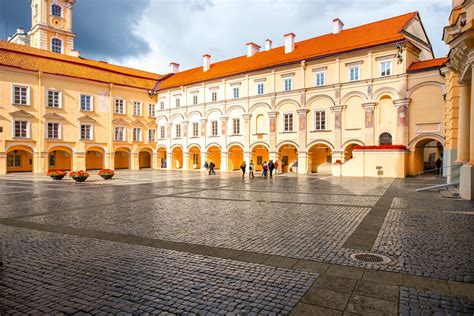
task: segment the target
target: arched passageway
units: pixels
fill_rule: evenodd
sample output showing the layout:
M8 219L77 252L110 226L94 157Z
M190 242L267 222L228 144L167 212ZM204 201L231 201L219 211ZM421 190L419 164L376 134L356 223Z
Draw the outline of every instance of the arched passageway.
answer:
M354 147L359 146L359 144L355 143L351 143L346 146L344 150L344 162L346 162L353 158L353 153Z
M200 148L197 146L193 146L188 150L189 158L189 164L188 169L192 170L195 169L199 169L202 167L201 158Z
M8 150L7 155L7 173L22 172L33 172L33 150L26 146L14 146Z
M244 153L243 149L239 146L238 145L234 145L229 148L228 153L228 164L229 170L233 171L234 170L239 170L239 169L241 165L244 160ZM250 162L246 162L247 166Z
M287 172L297 172L298 164L298 152L297 147L291 144L285 144L281 146L280 147L278 151L278 159L280 163L281 168L280 172L284 173Z
M167 168L167 164L166 166L167 160L166 161L167 156L166 149L167 148L161 147L157 149L158 159L159 159L159 163L158 167L161 168Z
M417 175L423 172L428 171L433 174L440 174L441 172L438 168L442 168L443 152L443 145L439 141L432 138L428 138L419 141L415 146L412 154L411 165L412 175Z
M257 145L252 148L252 159L255 167L255 171L261 171L263 163L269 161L269 152L268 148L263 145Z
M89 170L99 170L104 168L104 154L102 149L98 148L91 148L87 150L86 155L86 169Z
M128 149L120 148L122 149L117 149L115 152L115 169L129 169L130 167L130 152Z
M72 170L72 153L70 149L62 146L58 146L50 149L48 153L48 166L49 170L61 170L68 171Z
M182 169L183 165L183 151L181 147L177 146L172 149L171 165L171 169Z
M332 151L330 147L324 144L315 144L309 149L308 154L308 168L309 173L332 173Z
M151 168L152 160L152 154L147 150L143 150L139 152L139 167L140 169L147 168Z
M207 153L207 159L209 164L212 160L215 164L215 168L216 170L220 169L221 163L221 150L219 147L215 146L212 146L208 148Z

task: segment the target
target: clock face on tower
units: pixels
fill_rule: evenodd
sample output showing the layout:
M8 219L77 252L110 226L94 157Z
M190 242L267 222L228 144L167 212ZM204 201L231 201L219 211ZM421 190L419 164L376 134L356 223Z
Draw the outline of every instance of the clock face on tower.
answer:
M56 17L52 17L50 22L52 27L57 28L63 28L63 22L61 18Z

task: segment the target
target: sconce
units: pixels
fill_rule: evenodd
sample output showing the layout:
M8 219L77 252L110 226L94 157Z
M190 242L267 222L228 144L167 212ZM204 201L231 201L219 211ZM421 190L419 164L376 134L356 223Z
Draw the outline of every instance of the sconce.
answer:
M158 94L158 91L156 90L149 90L148 93L149 97L152 98Z

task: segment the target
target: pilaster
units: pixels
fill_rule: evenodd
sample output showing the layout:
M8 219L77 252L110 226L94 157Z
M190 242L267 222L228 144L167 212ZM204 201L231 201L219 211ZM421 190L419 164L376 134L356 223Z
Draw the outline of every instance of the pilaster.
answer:
M376 102L371 102L369 103L363 103L362 106L364 108L365 114L365 121L364 138L365 144L370 145L375 145L375 135L374 120L375 108L377 104Z
M344 105L337 105L339 106L334 106L330 108L333 113L334 113L334 145L335 149L340 151L341 150L342 140L342 111L348 106Z
M310 111L307 109L298 109L297 111L299 120L298 139L298 143L299 151L306 151L307 137L307 113Z
M269 143L270 151L276 151L277 137L277 132L278 128L277 124L278 120L278 116L279 112L275 111L270 111L268 112L269 118Z
M464 82L460 82L460 91L461 89L460 98L459 114L458 125L458 149L457 162L465 162L470 160L469 153L470 142L469 138L470 134L469 129L469 124L471 113L471 85Z
M249 151L250 149L251 129L250 123L252 115L252 114L243 114L244 126L243 130L244 142L244 151Z
M403 145L408 146L408 109L411 99L409 98L404 98L406 99L394 100L394 104L397 109L397 132L395 142L398 145Z

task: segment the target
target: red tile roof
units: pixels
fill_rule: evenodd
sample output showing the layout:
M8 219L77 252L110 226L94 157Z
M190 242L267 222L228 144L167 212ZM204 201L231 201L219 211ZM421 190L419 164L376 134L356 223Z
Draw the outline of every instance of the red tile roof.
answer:
M101 82L146 89L152 89L161 76L157 74L102 62L59 54L22 45L0 41L0 65L33 71L41 71L45 73L61 75L78 78L92 80Z
M302 60L321 57L374 46L405 40L406 38L401 32L408 22L419 13L413 12L407 14L349 29L344 30L337 34L328 34L295 43L295 48L292 53L284 54L284 45L267 51L258 52L251 57L242 56L218 62L211 64L211 68L206 72L203 71L202 66L180 72L162 81L159 90L215 79L274 66L297 62Z
M408 72L412 72L424 70L427 70L435 68L439 68L443 66L448 60L448 58L444 57L440 58L427 60L422 61L414 62L409 66L408 71Z

